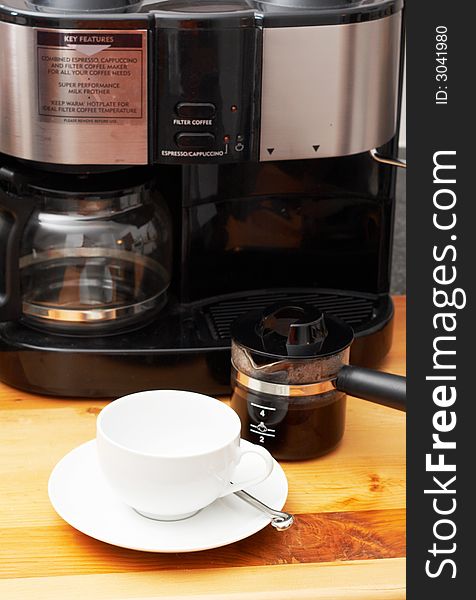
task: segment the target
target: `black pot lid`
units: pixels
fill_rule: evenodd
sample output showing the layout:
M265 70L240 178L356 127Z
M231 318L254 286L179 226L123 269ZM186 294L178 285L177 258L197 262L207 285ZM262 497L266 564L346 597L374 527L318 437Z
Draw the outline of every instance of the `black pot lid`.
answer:
M66 174L59 172L51 172L34 168L5 157L0 163L0 187L5 187L17 195L30 194L34 196L47 197L58 196L66 198L82 195L98 196L127 194L132 191L137 192L144 188L149 188L155 180L156 175L154 169L149 167L133 167L109 173L75 174Z
M300 303L278 303L261 310L257 310L246 313L235 320L231 327L231 337L235 342L251 351L274 359L291 358L302 358L309 359L327 357L337 354L349 347L355 337L352 327L337 318L323 313L318 309L312 306Z

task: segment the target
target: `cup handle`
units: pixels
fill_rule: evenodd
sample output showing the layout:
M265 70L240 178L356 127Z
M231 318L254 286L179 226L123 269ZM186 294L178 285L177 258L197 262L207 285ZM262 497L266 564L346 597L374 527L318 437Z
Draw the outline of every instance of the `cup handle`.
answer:
M265 471L259 476L240 482L232 483L228 483L227 487L219 497L224 497L237 491L241 491L246 487L251 487L266 479L271 473L274 467L274 460L269 452L263 447L253 444L253 448L245 449L239 448L240 455L239 458L239 463L245 454L254 454L260 457L264 463Z

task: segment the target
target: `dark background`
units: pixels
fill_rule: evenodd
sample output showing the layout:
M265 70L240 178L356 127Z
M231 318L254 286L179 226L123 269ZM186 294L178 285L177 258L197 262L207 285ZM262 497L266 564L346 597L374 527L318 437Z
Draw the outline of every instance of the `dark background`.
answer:
M406 294L406 174L405 169L399 169L397 176L396 203L395 224L392 263L391 290L392 294ZM403 159L404 152L400 154Z
M476 292L475 217L476 196L474 178L476 174L474 138L475 128L474 76L474 47L476 15L476 5L466 0L421 2L417 0L409 0L406 7L407 27L407 248L408 255L407 268L407 464L408 498L407 537L408 545L407 582L409 599L456 600L476 597L474 589L475 479L475 394L473 381L475 320L474 298ZM468 297L467 307L457 312L456 372L458 397L454 407L457 413L457 426L450 439L457 439L457 449L446 452L457 464L456 483L458 508L451 517L457 525L455 561L458 569L456 579L452 579L447 568L440 577L431 580L425 573L425 563L431 556L428 551L435 541L433 525L438 519L432 508L432 496L425 496L423 490L432 486L432 474L425 472L425 454L432 451L432 418L436 408L432 400L433 383L424 379L432 372L433 340L438 333L433 329L432 318L436 311L432 299L434 263L432 253L433 244L444 244L449 235L433 229L433 195L438 187L433 184L433 152L456 149L457 209L458 219L456 229L458 252L456 265L458 272L457 286L465 289ZM448 72L449 104L443 107L434 105L435 83L435 27L444 24L448 29Z

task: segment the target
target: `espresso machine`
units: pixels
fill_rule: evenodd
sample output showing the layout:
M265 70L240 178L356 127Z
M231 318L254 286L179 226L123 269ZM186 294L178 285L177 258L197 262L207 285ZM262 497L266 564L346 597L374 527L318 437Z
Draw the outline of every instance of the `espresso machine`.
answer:
M82 397L115 397L139 390L178 387L216 395L230 391L230 325L238 316L276 302L304 302L348 323L355 332L351 363L374 367L391 346L393 307L389 294L402 71L403 5L402 0L5 0L0 6L0 381L40 394Z

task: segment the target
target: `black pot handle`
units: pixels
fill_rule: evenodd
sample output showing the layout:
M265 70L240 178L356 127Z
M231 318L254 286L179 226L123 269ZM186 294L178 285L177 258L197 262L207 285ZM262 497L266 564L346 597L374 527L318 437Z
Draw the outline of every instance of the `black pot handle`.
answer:
M4 189L4 183L13 183L13 174L7 168L0 168L0 322L16 320L21 316L21 307L20 270L19 265L21 242L25 226L34 208L34 204L32 199L10 193Z
M401 376L360 367L348 366L343 366L339 372L335 384L337 389L350 395L406 412L406 378Z

